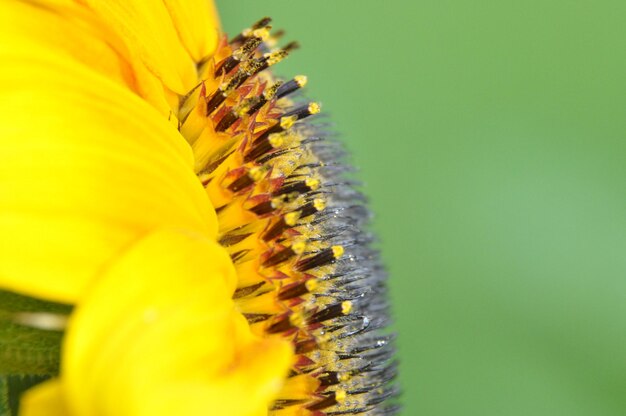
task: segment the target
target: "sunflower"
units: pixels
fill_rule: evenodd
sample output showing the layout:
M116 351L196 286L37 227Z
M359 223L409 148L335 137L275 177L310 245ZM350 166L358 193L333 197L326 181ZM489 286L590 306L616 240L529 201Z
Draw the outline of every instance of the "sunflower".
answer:
M323 126L310 121L321 106L298 95L307 77L279 80L268 71L299 45L293 42L280 47L281 32L271 33L271 20L266 17L230 39L221 34L214 7L206 1L17 0L0 3L2 151L0 229L1 341L4 406L8 412L13 376L50 378L25 393L19 409L22 415L144 415L167 414L275 415L392 414L397 412L393 338L385 329L388 319L384 273L365 227L369 216L362 195L355 189L338 143L324 138Z

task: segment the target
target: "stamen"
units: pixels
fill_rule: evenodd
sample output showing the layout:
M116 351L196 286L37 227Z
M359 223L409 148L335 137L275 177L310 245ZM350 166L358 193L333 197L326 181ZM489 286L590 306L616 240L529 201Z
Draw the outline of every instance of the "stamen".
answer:
M251 186L254 182L259 181L267 170L263 167L254 167L245 174L241 176L231 183L227 188L232 192L236 193Z
M295 268L299 271L305 271L328 264L333 263L339 258L343 255L344 250L342 246L333 246L333 247L323 250L314 256L306 259L302 260L296 264Z
M322 211L325 207L325 201L321 198L315 198L313 201L308 203L302 207L300 211L301 213L301 218L305 218L318 212Z
M250 36L241 47L236 50L228 57L221 62L217 67L215 71L215 77L229 73L233 69L241 62L245 60L252 55L259 45L268 38L271 26L266 26L252 31Z
M273 267L286 261L292 257L296 254L294 250L290 247L284 249L273 255L263 262L262 266L266 268Z
M312 102L307 104L306 104L296 108L286 113L283 117L295 117L295 120L301 120L312 115L317 114L321 111L321 107L318 103Z
M288 56L288 50L283 49L277 51L265 54L263 57L242 62L234 75L228 80L221 84L217 91L206 99L207 105L206 116L211 115L226 99L229 95L243 84L246 80L271 66L276 64Z
M255 213L256 215L261 216L268 214L274 211L282 205L280 198L273 198L273 199L259 203L259 204L249 209L251 211Z
M282 289L279 293L277 297L280 300L286 300L301 296L311 292L319 285L314 278L306 281L292 284Z
M307 77L303 75L300 75L295 77L287 82L281 85L276 92L276 98L281 98L286 96L305 86L307 82Z
M340 316L349 314L352 309L352 303L349 301L344 301L344 302L337 304L332 305L314 314L307 320L309 324L314 324L323 322Z
M309 119L321 111L317 101L295 105L290 96L307 84L307 78L301 74L283 83L265 70L283 59L299 44L292 42L279 49L273 49L282 33L270 34L270 18L264 18L236 36L219 54L223 59L214 65L214 79L203 83L200 93L187 94L187 101L199 96L197 106L188 101L184 107L192 113L181 132L190 134L196 156L198 177L216 207L220 226L218 241L229 253L237 270L238 280L233 299L250 324L261 335L276 335L292 340L297 358L278 400L271 406L269 414L308 414L322 416L365 413L391 415L398 411L393 398L398 392L390 383L395 376L393 337L383 331L389 323L384 271L380 265L377 252L370 247L373 237L364 229L369 217L364 198L343 175L352 170L340 161L345 153L336 143L325 138L321 127L309 123ZM348 244L351 252L338 262ZM205 85L219 86L206 93ZM201 135L204 124L211 134Z
M277 91L280 87L282 85L282 81L275 82L270 88L266 88L263 93L262 96L258 97L258 101L253 105L251 105L247 113L248 115L252 115L268 102L275 96Z
M255 23L249 28L245 29L238 35L233 38L230 42L231 45L234 45L243 42L250 37L254 30L262 28L267 26L273 20L269 17L264 17Z
M335 385L341 383L345 382L351 378L350 374L346 373L342 373L335 371L330 371L323 374L317 377L320 382L322 387L326 387Z
M315 190L319 188L320 184L319 180L307 178L306 180L293 182L286 184L273 194L275 196L287 195L292 194L304 194Z

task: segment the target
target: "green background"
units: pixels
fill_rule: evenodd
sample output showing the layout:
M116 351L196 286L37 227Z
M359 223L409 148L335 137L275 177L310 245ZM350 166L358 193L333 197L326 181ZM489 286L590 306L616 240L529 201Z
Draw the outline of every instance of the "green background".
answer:
M401 1L341 0L295 1L221 0L218 4L225 28L233 34L266 14L304 46L277 69L282 75L309 74L308 96L321 100L361 170L376 216L375 225L389 270L399 342L405 415L555 416L626 415L626 2L595 0Z

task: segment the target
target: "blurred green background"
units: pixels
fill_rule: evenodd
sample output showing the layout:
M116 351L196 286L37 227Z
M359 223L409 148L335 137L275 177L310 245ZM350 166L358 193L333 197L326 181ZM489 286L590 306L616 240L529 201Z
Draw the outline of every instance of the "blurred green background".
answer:
M321 100L360 168L376 215L374 227L381 237L384 257L389 269L399 342L405 415L432 416L626 415L626 2L597 0L399 1L348 0L304 1L221 0L218 4L225 28L233 34L266 14L304 47L276 69L281 75L309 74L308 96Z

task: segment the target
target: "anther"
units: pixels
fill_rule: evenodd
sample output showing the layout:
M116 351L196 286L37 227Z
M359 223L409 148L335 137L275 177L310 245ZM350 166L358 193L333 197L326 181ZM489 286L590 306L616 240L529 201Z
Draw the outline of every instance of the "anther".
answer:
M251 76L262 70L261 68L264 64L263 60L256 59L244 62L240 65L238 70L227 80L223 82L215 92L211 96L206 98L207 106L206 115L208 116L214 112L225 100L228 96L242 84Z
M256 30L252 30L248 39L228 57L221 61L214 73L216 77L220 75L229 73L233 69L241 62L249 58L260 44L268 38L271 27L267 26Z
M260 140L257 139L253 144L253 148L245 155L244 160L247 163L257 159L267 153L282 146L284 142L283 137L279 134L274 133L269 135L264 135L264 137Z
M303 341L301 341L295 344L295 346L294 350L296 354L303 354L316 350L318 347L318 345L315 338L311 338Z
M279 198L272 198L271 200L265 201L258 204L249 209L251 211L257 215L262 216L270 213L274 211L282 205L282 200Z
M318 286L316 279L310 279L303 282L298 282L287 286L281 289L278 295L278 300L286 300L301 296L311 292Z
M249 170L246 174L241 176L234 181L227 187L230 191L235 193L247 188L255 182L259 181L263 176L267 170L266 168L262 167L254 167Z
M284 332L293 328L294 327L289 316L283 316L269 326L265 331L269 334L273 334L277 333Z
M276 51L268 53L263 56L263 63L264 67L261 70L265 69L270 66L272 66L280 62L285 58L286 58L288 54L288 50L282 49Z
M254 181L247 175L243 175L237 179L232 183L228 186L228 188L231 192L235 192L235 193L241 190L246 188L254 183Z
M303 105L285 113L283 117L294 116L296 120L301 120L312 115L318 114L321 110L320 103L312 102L307 104Z
M343 246L338 245L330 247L332 251L334 259L339 259L344 254L344 250Z
M269 101L275 96L276 92L282 84L282 81L279 81L275 83L270 87L265 89L262 95L253 97L257 100L251 105L249 107L247 111L248 116L253 114L260 109Z
M206 99L207 105L206 116L211 115L226 99L230 94L240 86L249 78L269 67L283 60L288 54L287 50L282 49L277 51L265 54L261 58L248 60L241 63L238 69L233 76L223 83L211 96Z
M297 121L297 118L291 117L284 117L284 116L279 119L278 123L275 124L266 130L253 141L253 147L254 147L269 139L268 138L273 134L283 132L292 126L295 121Z
M302 194L313 191L317 190L319 188L320 184L319 180L310 178L305 179L307 180L301 181L292 182L285 184L278 190L274 194L274 196L287 195L294 193L298 194Z
M279 320L270 325L266 330L267 333L272 334L276 333L285 332L292 329L300 327L304 322L303 317L298 313L294 313L287 316L283 315Z
M270 241L275 238L279 237L285 230L296 225L297 222L300 217L300 212L294 211L286 214L275 223L263 236L263 241Z
M333 371L328 371L317 377L320 382L322 387L326 387L334 385L348 381L351 377L351 373L345 373Z
M330 248L324 249L317 254L313 256L300 261L295 265L295 269L302 272L305 271L328 264L332 264L339 258L343 255L344 250L342 246L333 246Z
M275 266L284 262L288 260L296 254L292 247L288 247L274 254L265 260L261 265L266 268Z
M245 29L239 34L232 39L229 43L234 44L243 42L251 36L255 30L265 27L273 20L269 17L264 17L255 23L249 28Z
M224 115L215 128L216 131L224 131L246 114L251 115L256 111L255 108L259 108L266 102L262 96L253 96L244 100L238 105L230 110L226 115Z
M352 308L352 303L349 301L345 301L340 303L334 304L323 309L317 312L310 316L307 320L309 324L314 324L319 323L342 316L347 315L351 312Z
M307 82L307 77L303 75L299 75L281 85L276 92L276 98L279 99L290 94L299 89L304 87Z
M305 218L316 213L321 211L325 209L325 201L320 198L316 198L311 202L309 202L300 208L300 214L301 218Z
M214 131L219 132L224 131L237 121L239 117L238 113L235 111L231 111L225 115L224 116L216 126Z
M300 48L299 42L293 41L283 47L282 49L287 52L290 52L296 49Z

